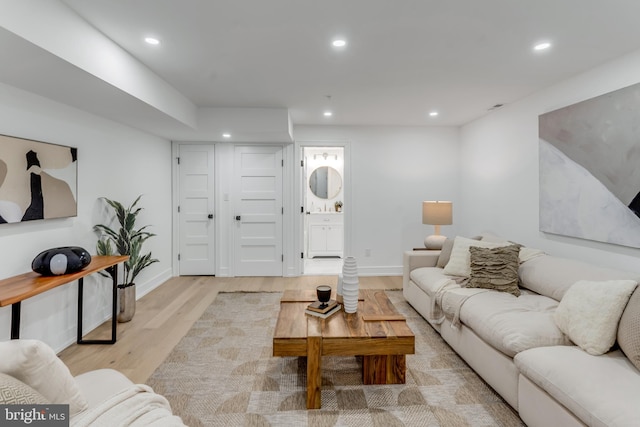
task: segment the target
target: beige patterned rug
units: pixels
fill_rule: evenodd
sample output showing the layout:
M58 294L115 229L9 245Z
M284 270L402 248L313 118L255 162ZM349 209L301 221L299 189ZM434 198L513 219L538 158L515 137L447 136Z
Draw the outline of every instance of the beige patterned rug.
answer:
M361 359L353 357L323 357L322 410L305 410L306 372L305 358L272 358L272 336L279 308L280 293L221 293L163 363L149 379L148 384L168 398L175 413L189 426L380 426L523 426L517 414L458 357L429 325L405 302L401 291L388 291L388 295L398 310L405 316L416 337L416 354L407 356L407 380L405 385L389 385L363 386L361 378Z

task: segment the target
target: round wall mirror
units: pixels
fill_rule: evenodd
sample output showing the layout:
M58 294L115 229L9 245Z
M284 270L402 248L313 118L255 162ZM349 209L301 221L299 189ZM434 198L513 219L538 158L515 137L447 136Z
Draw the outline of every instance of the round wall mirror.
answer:
M323 199L331 199L336 197L340 192L342 185L342 179L340 173L334 168L327 166L322 166L313 171L309 179L309 186L313 194L317 197Z

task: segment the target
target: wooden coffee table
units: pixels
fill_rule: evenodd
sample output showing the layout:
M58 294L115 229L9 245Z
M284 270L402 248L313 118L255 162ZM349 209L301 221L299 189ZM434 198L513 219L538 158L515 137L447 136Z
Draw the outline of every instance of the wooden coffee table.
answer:
M316 299L315 290L303 291L288 290L284 292L280 304L280 310L273 338L273 355L284 357L307 357L307 409L317 409L321 408L321 356L363 356L363 384L405 384L406 364L406 354L415 354L415 338L404 317L397 312L383 290L360 290L357 314L347 314L342 311L325 320L304 314L306 306Z

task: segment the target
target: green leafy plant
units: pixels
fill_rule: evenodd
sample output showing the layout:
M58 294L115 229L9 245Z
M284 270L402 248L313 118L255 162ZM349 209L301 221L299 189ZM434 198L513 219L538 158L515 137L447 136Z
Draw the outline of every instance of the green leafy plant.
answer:
M114 255L114 245L118 255L129 255L130 258L124 264L124 273L123 284L118 286L121 288L131 286L135 283L135 279L142 270L159 260L152 258L151 252L145 254L141 254L143 242L156 235L147 231L147 225L137 229L135 228L137 216L143 208L136 207L142 196L140 195L130 206L125 208L121 203L107 198L102 198L114 211L120 228L115 229L103 224L94 225L94 230L100 233L100 237L97 243L97 255Z

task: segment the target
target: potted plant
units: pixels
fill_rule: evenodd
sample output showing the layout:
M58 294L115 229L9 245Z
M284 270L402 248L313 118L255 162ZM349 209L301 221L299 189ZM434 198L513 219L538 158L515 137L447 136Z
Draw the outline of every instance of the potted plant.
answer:
M107 198L102 198L113 210L119 224L119 228L112 228L108 225L98 224L94 228L100 235L97 245L97 255L114 255L114 246L118 255L128 255L129 259L124 264L124 276L122 280L122 284L118 284L119 306L118 322L127 322L131 320L135 312L135 279L143 269L159 260L152 258L151 252L142 255L142 247L144 242L155 234L146 231L147 225L136 229L136 219L142 208L136 206L142 196L138 197L130 206L125 208L121 203Z

